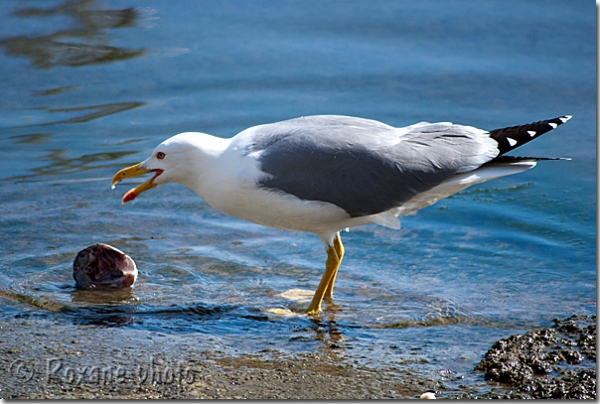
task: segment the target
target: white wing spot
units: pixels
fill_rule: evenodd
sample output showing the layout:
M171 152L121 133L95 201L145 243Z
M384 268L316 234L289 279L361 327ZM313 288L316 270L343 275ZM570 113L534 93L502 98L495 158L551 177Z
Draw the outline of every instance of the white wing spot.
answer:
M528 134L532 137L533 137L538 133L535 131L527 131Z
M558 125L558 124L550 122L551 123L548 123L553 129L557 127Z
M564 123L568 121L568 120L572 118L572 116L568 115L558 118Z
M506 138L510 145L510 146L514 146L518 143L517 142L515 139L509 138L508 137Z

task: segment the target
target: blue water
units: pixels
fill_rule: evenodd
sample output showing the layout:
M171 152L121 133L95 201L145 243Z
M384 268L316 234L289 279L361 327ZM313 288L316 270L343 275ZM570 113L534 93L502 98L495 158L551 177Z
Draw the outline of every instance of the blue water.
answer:
M417 350L424 373L445 368L468 375L494 340L531 328L551 325L551 318L596 313L596 157L595 4L581 1L454 1L443 5L436 1L331 2L327 1L144 2L108 1L98 2L23 1L0 3L0 142L2 161L0 173L0 319L23 315L53 318L66 326L116 326L167 334L172 338L218 339L220 349L256 353L267 347L288 352L319 350L333 340L348 357L366 361L371 366L400 365ZM325 255L318 237L259 227L214 211L190 190L174 185L154 189L126 206L119 201L132 182L110 190L110 179L117 170L140 161L161 141L183 131L200 131L228 138L250 126L311 114L345 114L380 120L399 127L422 121L452 121L490 130L568 114L575 116L567 124L518 150L520 155L572 157L572 161L546 162L523 174L476 186L403 219L401 231L369 225L342 234L347 252L336 283L335 309L324 312L318 322L301 315L309 303L288 300L280 294L293 289L315 290L324 267ZM76 252L97 242L109 243L131 255L141 272L134 290L123 294L93 294L76 291L70 272ZM275 315L267 309L283 309L299 315Z

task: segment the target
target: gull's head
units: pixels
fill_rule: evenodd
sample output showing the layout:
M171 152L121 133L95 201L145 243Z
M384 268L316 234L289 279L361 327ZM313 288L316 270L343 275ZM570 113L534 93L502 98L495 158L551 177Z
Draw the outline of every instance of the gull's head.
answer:
M135 177L150 173L154 174L149 180L130 190L123 197L121 202L126 203L133 200L142 193L157 186L169 183L178 183L189 186L189 181L197 172L196 166L204 160L202 157L210 154L210 140L208 147L204 147L207 138L218 139L208 135L199 133L187 132L172 137L159 144L147 159L135 165L121 170L115 174L112 180L112 187L127 178Z

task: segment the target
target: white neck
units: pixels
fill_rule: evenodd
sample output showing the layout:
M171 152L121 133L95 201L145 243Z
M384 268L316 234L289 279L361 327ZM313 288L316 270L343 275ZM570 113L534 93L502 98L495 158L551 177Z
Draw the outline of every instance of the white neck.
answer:
M173 181L185 186L193 190L204 198L203 185L209 183L213 180L214 173L216 169L218 159L227 149L230 143L230 139L225 139L202 133L197 133L187 132L176 136L186 136L186 141L195 147L191 155L186 156L185 165L178 168L180 175Z

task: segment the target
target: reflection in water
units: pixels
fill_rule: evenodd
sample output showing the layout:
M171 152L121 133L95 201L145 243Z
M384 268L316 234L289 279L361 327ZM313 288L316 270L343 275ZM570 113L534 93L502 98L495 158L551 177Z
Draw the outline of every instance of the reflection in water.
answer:
M339 327L335 320L322 321L316 318L311 319L315 325L315 334L314 338L318 340L327 341L328 338L330 342L339 342L345 340ZM329 347L339 347L336 343Z
M53 108L45 107L40 109L54 113L64 113L84 111L93 111L86 114L63 120L47 123L35 125L27 125L30 126L42 126L54 124L75 123L85 122L102 117L132 109L144 105L142 102L122 102L118 103L113 103L101 105L81 107L63 108Z
M32 38L21 36L11 37L0 41L0 44L4 49L7 55L12 56L22 56L30 58L34 66L40 68L50 68L61 65L66 66L77 66L104 63L136 57L143 53L139 50L131 50L97 44L89 45L88 44L60 42L55 40L56 35L52 35L36 38Z
M14 16L29 18L33 17L68 16L74 21L73 27L58 29L50 34L41 36L14 36L0 39L0 46L8 56L29 58L35 68L48 69L58 66L82 66L122 60L144 55L144 50L123 48L109 45L109 37L105 30L133 26L138 15L133 8L117 10L101 10L93 9L94 0L79 0L77 1L67 1L53 8L46 9L38 8L27 8L13 12ZM85 122L112 114L118 113L144 105L142 102L111 102L102 104L65 108L36 108L53 114L76 115L54 121L24 126L41 126L57 124L68 124ZM48 96L60 94L78 89L77 85L65 85L50 89L34 91L34 96Z
M315 334L313 338L323 342L325 348L340 348L338 343L345 340L336 321L336 314L343 311L339 305L335 304L331 297L327 297L323 300L326 304L320 316L307 316L313 325L312 330ZM293 303L287 305L289 310L273 309L266 310L270 313L287 316L299 314L305 316L306 308L312 297L314 292L308 290L293 288L279 294Z
M75 289L71 294L71 300L75 303L87 303L96 305L101 304L124 304L137 301L137 297L134 295L133 288L127 288L125 289L113 289L107 290L97 289L91 290Z
M134 323L135 319L131 314L135 314L136 307L132 305L125 305L123 306L109 306L85 307L79 308L67 314L73 324L86 325L93 325L111 327L119 327L131 325Z
M80 86L62 86L60 87L53 88L51 89L34 91L34 95L39 96L48 96L55 95L70 91L76 90Z
M5 181L17 181L15 183L33 181L47 181L47 177L39 179L40 176L51 176L77 173L102 168L117 167L113 164L96 164L99 162L113 161L130 154L135 154L135 151L127 152L114 152L96 153L74 158L66 157L66 150L59 149L49 151L45 157L40 158L41 161L51 161L48 165L40 167L31 168L32 174L11 177L3 179ZM36 178L36 180L30 180L30 178Z
M78 324L108 326L122 326L131 325L134 320L133 314L136 312L136 303L138 299L134 294L132 288L127 289L113 290L74 290L71 295L72 302L81 306L69 313L73 323Z
M81 0L79 1L67 1L61 5L50 9L41 9L33 8L17 10L13 15L24 17L42 17L60 14L72 17L76 23L76 28L60 30L48 35L38 37L20 36L7 37L0 41L0 45L7 55L18 57L20 56L30 58L34 67L47 69L59 66L79 66L104 63L136 57L143 55L144 51L117 47L108 45L103 30L130 26L134 24L136 16L135 10L131 8L120 10L90 10L93 0Z
M15 143L20 144L42 144L46 143L51 134L43 133L31 133L33 134L28 134L13 136L9 139L15 139Z
M86 122L106 116L122 112L145 105L143 102L117 102L113 103L78 107L56 108L46 107L33 108L37 110L41 110L51 113L69 114L85 112L83 113L71 118L61 119L53 121L35 124L12 126L15 128L23 128L54 125L59 124L69 124Z

